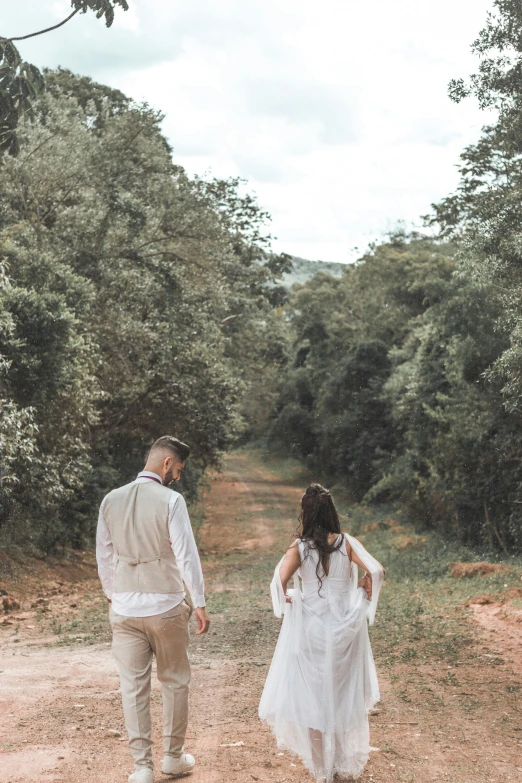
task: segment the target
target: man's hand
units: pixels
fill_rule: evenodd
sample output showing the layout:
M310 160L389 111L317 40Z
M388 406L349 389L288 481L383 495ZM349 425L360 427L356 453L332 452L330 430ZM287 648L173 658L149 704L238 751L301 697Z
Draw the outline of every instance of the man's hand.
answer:
M196 607L195 612L198 628L195 635L201 635L207 633L210 623L210 619L205 607Z

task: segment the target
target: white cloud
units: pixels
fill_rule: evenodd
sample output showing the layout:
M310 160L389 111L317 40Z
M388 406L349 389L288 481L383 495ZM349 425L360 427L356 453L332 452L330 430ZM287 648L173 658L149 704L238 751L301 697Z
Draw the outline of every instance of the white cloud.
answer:
M471 101L456 106L446 97L449 78L467 75L477 66L468 49L485 20L492 0L441 0L435 5L413 0L373 0L368 4L349 0L215 0L130 0L131 12L116 12L116 24L109 30L91 14L78 17L55 33L24 43L23 55L41 65L64 65L121 89L138 100L144 99L166 112L164 128L177 158L192 174L211 170L216 176L246 176L264 207L271 211L278 249L313 258L346 261L354 244L361 247L399 220L414 222L436 201L456 186L458 156L464 145L476 139L486 119ZM29 17L33 26L64 15L70 5L49 0L27 0L3 15L1 33L25 30Z

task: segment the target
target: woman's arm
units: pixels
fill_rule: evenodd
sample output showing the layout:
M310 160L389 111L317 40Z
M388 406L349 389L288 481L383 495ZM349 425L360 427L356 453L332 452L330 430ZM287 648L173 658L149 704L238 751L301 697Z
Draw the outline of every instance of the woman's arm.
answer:
M383 584L384 575L385 571L383 567L365 548L362 543L352 536L345 534L345 538L350 546L350 550L349 554L351 561L365 570L365 575L361 581L360 585L366 592L368 597L371 596L367 614L369 625L373 625L380 592Z
M354 551L351 546L348 553L350 560L354 562L366 572L367 572L371 579L368 567L364 563L358 556ZM385 572L384 567L379 563L378 564L382 571L384 576ZM346 545L349 546L349 544Z
M359 587L363 587L367 595L368 600L370 600L372 596L372 576L368 568L361 559L354 551L348 542L346 542L348 557L354 562L364 571L364 575L358 584ZM381 569L384 577L385 570L379 562L378 564Z
M279 568L279 573L283 590L286 596L288 582L298 569L300 566L300 559L298 543L296 540L288 549ZM288 596L286 598L287 602L291 602Z

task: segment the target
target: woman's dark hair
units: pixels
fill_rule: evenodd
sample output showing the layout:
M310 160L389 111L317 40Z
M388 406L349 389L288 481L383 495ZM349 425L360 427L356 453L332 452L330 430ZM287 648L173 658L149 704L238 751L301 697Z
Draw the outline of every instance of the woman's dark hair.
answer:
M313 482L306 490L301 499L301 513L299 517L299 527L297 533L300 539L305 543L304 558L308 557L311 549L317 550L319 557L316 569L317 577L320 583L319 591L321 590L323 579L327 574L330 555L341 548L345 539L341 539L333 544L328 543L328 535L334 533L341 534L339 517L332 498L330 492L321 485Z

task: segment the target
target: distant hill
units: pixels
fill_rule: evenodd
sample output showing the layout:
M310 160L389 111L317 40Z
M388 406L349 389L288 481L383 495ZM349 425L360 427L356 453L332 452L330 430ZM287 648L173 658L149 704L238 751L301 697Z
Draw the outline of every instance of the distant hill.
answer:
M289 288L296 283L302 284L312 278L316 273L321 272L334 276L340 277L347 265L335 262L315 261L305 259L297 257L292 257L293 268L291 272L284 274L281 281L284 286Z

